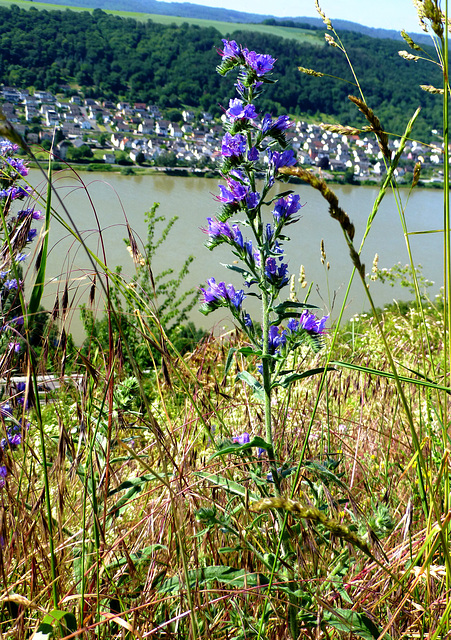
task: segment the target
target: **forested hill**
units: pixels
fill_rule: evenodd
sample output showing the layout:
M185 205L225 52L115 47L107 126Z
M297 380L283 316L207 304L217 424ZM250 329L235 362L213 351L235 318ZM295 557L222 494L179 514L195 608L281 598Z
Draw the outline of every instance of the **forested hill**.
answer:
M86 96L125 99L174 107L198 106L217 114L233 94L232 80L220 82L214 68L219 60L215 50L221 43L221 37L215 29L192 26L166 26L149 21L144 23L107 14L99 9L89 12L23 10L14 5L10 9L0 8L0 82L9 85L58 91L61 84L70 83L80 86ZM360 122L356 109L347 98L348 94L358 94L358 88L347 82L307 76L297 71L299 65L343 78L352 83L352 76L340 51L327 45L314 46L247 31L233 33L229 36L249 48L269 53L278 59L276 69L278 82L270 87L260 105L262 111L303 115L327 114L344 124L354 124ZM440 86L440 74L437 66L421 62L407 62L398 56L399 44L393 41L375 39L347 32L343 38L368 103L377 113L387 130L400 133L409 117L420 104L423 108L417 135L428 136L432 128L440 128L441 118L440 97L425 93L418 87L419 83Z

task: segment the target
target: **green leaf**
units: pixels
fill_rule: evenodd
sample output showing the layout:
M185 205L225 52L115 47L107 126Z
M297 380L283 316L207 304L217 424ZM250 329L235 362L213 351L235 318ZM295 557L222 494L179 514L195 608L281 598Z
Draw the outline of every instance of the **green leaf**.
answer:
M221 487L227 491L227 492L244 498L247 495L250 500L254 500L258 501L260 498L255 494L249 491L242 485L219 475L202 472L196 472L195 476L196 475L216 485Z
M367 640L376 640L380 637L381 629L375 625L369 617L363 614L350 610L340 608L324 612L324 621L331 626L339 631L343 631L347 633L351 633ZM391 640L389 635L385 634L381 640Z
M394 373L380 370L340 361L334 361L329 364L336 366L363 372L391 379L395 378ZM398 375L399 381L432 388L445 391L451 394L451 388L431 382L426 379L415 379L404 376Z
M271 310L278 314L282 314L286 313L290 309L318 309L317 305L313 305L306 303L295 302L288 300L278 305Z
M125 489L129 489L126 494L115 503L113 507L109 510L108 515L116 517L121 514L121 509L125 507L128 502L138 493L142 491L143 486L152 480L155 480L155 476L151 474L146 474L136 478L128 479L123 482L116 488L109 491L108 495L110 496L116 494L116 493Z
M280 376L278 380L272 383L271 388L279 386L283 388L287 388L294 382L298 380L320 374L324 372L325 368L324 367L321 367L309 370L300 373L291 373L284 375ZM330 368L327 369L330 370Z
M48 242L50 222L52 187L51 164L51 156L49 156L48 181L47 188L46 205L44 229L43 230L44 234L42 244L41 254L37 276L31 293L28 311L30 316L38 312L44 289L46 268L48 249Z
M48 640L53 634L53 626L55 622L61 623L68 631L68 635L77 631L77 624L75 616L71 613L56 609L46 614L33 637L33 640Z
M248 347L243 347L237 350L238 351L236 352L246 356L250 355L259 356L263 355L261 350L254 349L253 347L247 346Z
M138 551L138 552L130 554L130 558L134 565L138 567L140 565L150 561L152 556L154 552L163 549L167 549L166 545L158 544L153 544ZM105 567L109 570L114 570L126 564L127 564L127 558L121 557L116 561L110 564Z
M224 446L219 450L214 453L210 458L210 460L221 455L226 455L234 453L237 454L252 448L258 447L266 450L270 449L271 445L262 438L257 436L251 440L247 443L241 445L237 443L232 443L229 445Z
M230 348L228 352L228 353L224 370L224 377L225 379L231 367L235 353L237 352L236 348Z
M253 587L266 587L269 583L268 578L262 574L258 573L248 573L243 569L238 569L228 566L211 566L209 567L188 571L188 578L191 588L202 587L208 583L214 581L222 582L238 589ZM185 587L180 584L180 580L176 575L160 584L158 590L163 593L174 593Z
M255 276L247 270L242 268L235 265L227 264L222 264L221 262L221 266L223 266L228 269L236 272L243 276L246 280L255 278Z
M246 371L242 371L237 374L236 380L241 380L247 383L252 389L256 398L262 402L264 402L265 397L264 394L264 389L262 385L253 375Z

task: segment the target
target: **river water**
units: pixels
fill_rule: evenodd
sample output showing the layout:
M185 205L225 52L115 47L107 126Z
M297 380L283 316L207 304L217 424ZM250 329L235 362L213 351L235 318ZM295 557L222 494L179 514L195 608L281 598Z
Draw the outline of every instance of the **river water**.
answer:
M178 215L178 220L156 256L152 267L155 274L169 268L180 269L187 254L195 257L185 286L203 285L210 276L241 286L238 276L220 265L234 260L225 244L210 253L204 246L206 236L201 230L206 224L206 216L216 216L219 206L213 195L218 193L217 180L166 176L125 176L108 173L103 174L82 172L79 176L64 172L53 177L59 196L90 249L106 261L111 270L121 264L124 277L131 277L135 268L123 241L127 236L126 219L133 230L139 246L145 241L146 233L144 214L156 202L160 202L159 213L169 218ZM327 203L318 192L305 185L292 185L293 190L300 195L303 205L300 222L286 228L291 240L285 245L291 272L298 274L300 265L304 265L307 281L314 283L310 300L334 318L338 314L352 269L346 244L339 224L329 217ZM397 204L393 195L387 194L375 219L362 254L367 272L371 271L374 255L379 254L379 268L408 263L405 240L398 211L399 205L406 207L407 224L414 260L423 265L424 276L435 283L430 291L433 296L441 287L443 267L443 233L416 233L443 229L443 196L440 190L416 189L407 202L408 190L401 190L401 203ZM67 280L70 286L71 311L71 328L77 341L82 337L78 308L81 302L86 301L93 270L85 251L55 217L51 225L49 242L50 250L47 275L49 281L43 302L45 308L52 309L56 291L62 291ZM359 245L378 190L373 187L332 185L341 205L356 226L356 244ZM407 291L377 282L371 285L378 304L382 305L392 300L409 298ZM368 308L362 285L356 278L351 291L346 312L347 318ZM219 310L205 318L196 309L190 316L196 324L204 328L230 326L225 310ZM45 193L45 184L38 170L31 170L29 182L41 193ZM71 224L58 200L54 196L52 204L63 220ZM324 241L329 270L321 263L320 240ZM104 305L99 297L96 304L100 312ZM250 303L251 312L257 310L249 298L244 306Z

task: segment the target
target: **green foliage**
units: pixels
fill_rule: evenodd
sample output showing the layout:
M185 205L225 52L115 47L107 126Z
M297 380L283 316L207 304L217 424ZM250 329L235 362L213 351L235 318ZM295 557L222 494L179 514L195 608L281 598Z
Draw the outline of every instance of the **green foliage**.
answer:
M84 161L88 160L93 157L93 152L91 148L86 144L84 144L78 147L71 146L67 148L67 153L66 157L69 162L73 161L77 162Z
M147 239L142 255L134 246L132 250L129 238L126 243L135 259L136 275L127 286L130 290L135 291L148 311L140 321L135 312L137 302L131 297L123 297L121 287L111 282L110 297L114 303L116 312L96 320L92 312L87 306L82 306L82 319L88 339L83 348L84 353L88 353L93 341L107 351L110 343L110 332L112 329L114 343L127 344L140 370L153 369L154 362L160 362L164 345L159 346L161 338L156 327L160 324L173 344L182 354L194 348L204 335L204 331L195 328L194 324L188 321L188 314L198 300L198 293L194 287L180 294L182 283L188 274L193 257L189 255L177 274L171 267L155 276L152 271L152 265L156 252L163 244L177 219L175 216L167 222L166 217L157 215L158 204L155 204L150 211L145 214L147 225ZM128 352L122 349L126 371L132 371ZM116 274L122 273L119 266Z
M220 117L225 96L232 95L232 86L228 79L220 83L215 72L214 52L221 35L212 27L164 25L148 21L144 23L107 14L102 11L92 12L14 10L0 7L0 82L26 87L32 84L47 89L73 78L92 96L112 98L119 96L132 100L152 102L178 110L186 105L205 108ZM313 45L266 34L242 30L229 35L238 42L246 42L249 49L271 52L284 72L274 87L269 87L261 106L263 112L291 113L310 115L325 113L349 124L361 123L347 97L353 88L339 81L301 75L297 69L299 65L353 81L346 62L333 47ZM345 38L348 54L356 63L356 72L362 79L362 89L371 108L376 110L387 131L398 132L403 127L406 113L412 113L419 104L423 107L416 128L424 138L441 120L441 106L439 97L424 92L419 88L423 75L430 84L440 86L440 71L430 64L427 70L421 60L413 66L398 56L399 43L389 40L379 40L347 31Z

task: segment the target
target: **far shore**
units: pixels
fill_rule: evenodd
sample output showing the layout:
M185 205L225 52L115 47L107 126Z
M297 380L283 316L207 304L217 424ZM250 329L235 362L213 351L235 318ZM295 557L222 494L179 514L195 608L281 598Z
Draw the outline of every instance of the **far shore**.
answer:
M124 165L95 162L91 163L76 163L72 162L69 164L62 161L53 161L53 170L60 170L73 168L79 171L97 173L113 173L118 175L131 176L156 175L163 174L172 176L206 178L211 179L220 179L221 175L219 169L202 169L194 167L160 167L140 165ZM381 181L364 178L362 179L356 178L354 182L346 182L341 175L335 175L327 171L320 171L316 170L315 173L322 176L331 184L355 186L367 186L376 187L380 185ZM431 181L427 180L424 181L420 180L417 186L421 188L442 189L444 185L443 181L435 180ZM303 184L302 180L292 176L289 181L293 184ZM401 188L409 188L411 184L405 183L401 183L397 186ZM37 163L34 161L29 161L30 168L37 168ZM47 167L47 161L42 161L41 166Z

